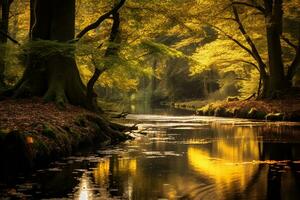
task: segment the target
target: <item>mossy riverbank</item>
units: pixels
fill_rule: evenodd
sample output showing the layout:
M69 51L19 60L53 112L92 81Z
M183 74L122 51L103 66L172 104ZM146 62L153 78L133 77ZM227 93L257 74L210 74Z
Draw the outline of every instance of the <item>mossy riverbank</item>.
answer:
M214 102L202 101L194 101L174 103L171 105L177 108L195 111L197 115L209 116L228 117L243 118L263 120L278 121L300 121L300 100L278 100L258 101L254 100L240 101L218 101Z
M43 166L54 160L70 155L75 151L84 146L101 145L106 145L113 144L124 141L130 138L122 132L128 131L128 127L110 122L102 116L97 115L82 108L69 105L63 110L59 110L53 103L45 103L40 99L31 99L27 100L6 100L0 102L0 155L1 161L0 170L2 174L7 175L12 171L14 175L19 172L26 172L39 166Z

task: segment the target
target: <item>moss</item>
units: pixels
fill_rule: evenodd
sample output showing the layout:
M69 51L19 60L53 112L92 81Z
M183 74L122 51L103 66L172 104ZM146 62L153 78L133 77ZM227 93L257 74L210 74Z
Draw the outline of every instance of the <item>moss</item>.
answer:
M110 125L110 123L105 117L94 114L80 108L69 105L66 107L66 111L62 112L53 104L46 104L42 101L35 102L34 100L20 101L22 102L12 101L8 101L5 105L1 104L0 107L8 114L4 115L0 115L0 124L3 125L0 130L0 148L4 159L2 165L17 168L10 172L15 173L16 171L24 172L29 170L26 169L45 165L52 161L61 157L69 155L80 147L93 145L105 141L105 146L120 141L126 140L125 134L121 134L122 130L130 130L130 127L122 128L121 125ZM2 116L8 116L12 109L5 109L12 106L17 114L9 116L11 123L7 124L1 123L7 120ZM30 121L24 121L29 126L21 126L24 122L19 119L30 118ZM40 110L47 110L47 113L41 113ZM9 131L15 129L20 131ZM50 122L45 124L45 121Z
M237 112L237 117L244 118L248 118L248 114L249 110L248 108L239 108Z
M51 151L50 146L46 144L46 142L39 139L36 139L34 143L33 142L33 147L35 151L36 157L45 157L49 156Z
M251 118L256 118L256 116L258 112L256 108L251 108L249 112L248 113L248 117Z
M43 135L47 137L47 138L56 139L56 135L55 133L49 124L43 124L42 136Z
M228 117L237 117L238 111L239 109L237 107L234 107L226 109L226 115L228 115Z
M257 119L265 119L266 115L266 114L265 112L261 110L257 110L257 109L253 107L253 109L252 107L248 113L248 118Z
M83 116L78 116L75 120L75 124L81 127L86 127L86 118Z
M256 100L239 101L234 97L229 97L230 102L224 101L219 101L211 103L206 100L190 101L186 102L176 103L177 106L181 104L186 105L186 108L180 107L183 109L189 110L190 109L195 111L197 115L209 116L213 116L234 117L246 118L255 119L266 119L268 113L272 114L281 113L285 114L276 117L271 115L267 117L271 119L273 118L277 118L273 120L280 120L300 121L300 109L299 111L300 100L271 100L260 101ZM195 109L192 109L192 106L195 106Z
M204 116L208 116L212 114L213 110L212 109L211 104L207 104L207 105L199 109L198 108L198 112L201 112Z
M226 114L226 109L222 107L219 107L215 109L214 112L214 116L225 116Z

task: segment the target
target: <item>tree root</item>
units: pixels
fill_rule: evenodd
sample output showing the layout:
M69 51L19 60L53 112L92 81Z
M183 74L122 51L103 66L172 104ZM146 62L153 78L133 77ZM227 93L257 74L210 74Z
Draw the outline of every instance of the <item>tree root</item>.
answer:
M248 97L247 97L242 101L247 101L253 99L258 99L256 97L256 93L254 93Z
M45 95L44 95L43 99L47 102L54 101L58 108L61 109L65 109L65 106L68 101L66 94L63 88L61 87L57 87L59 88L49 88Z
M86 118L87 120L96 124L97 124L108 137L112 138L112 141L117 142L124 141L128 139L130 139L130 137L129 137L122 132L123 131L127 130L126 128L121 125L117 125L113 123L108 122L106 119L99 117L101 116L87 115Z

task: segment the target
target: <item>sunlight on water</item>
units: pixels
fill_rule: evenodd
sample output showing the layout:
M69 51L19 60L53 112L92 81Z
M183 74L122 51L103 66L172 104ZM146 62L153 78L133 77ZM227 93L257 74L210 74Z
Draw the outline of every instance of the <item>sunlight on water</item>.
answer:
M187 153L188 157L188 161L191 167L197 172L203 176L204 175L210 177L213 181L215 185L215 189L218 193L217 195L219 198L223 196L224 190L227 190L231 188L238 188L241 192L246 186L250 180L250 178L258 167L253 165L242 165L243 161L248 161L255 160L259 159L259 144L252 130L248 129L238 128L230 137L230 139L226 138L220 138L214 142L209 150L198 147L190 146ZM222 134L227 131L224 128ZM222 129L220 126L218 130ZM218 133L216 136L218 137Z
M80 181L78 194L78 198L76 199L81 200L91 200L95 199L93 197L93 191L92 193L91 188L90 184L91 184L88 176L84 173Z
M36 174L34 181L27 188L28 180L16 188L14 194L31 195L39 194L41 199L64 197L81 200L103 200L126 199L130 200L165 199L171 200L180 199L222 200L243 199L247 200L266 199L275 199L298 200L300 195L298 189L300 185L300 131L296 125L288 126L276 123L252 122L248 120L228 119L209 117L185 116L139 115L129 115L129 118L135 118L139 120L136 139L107 149L103 149L76 156L69 157L63 162L50 166L48 170L42 170L40 174ZM144 131L145 135L138 133Z
M95 178L95 182L99 185L100 188L106 187L108 183L108 179L110 167L110 161L108 158L101 161L99 162L96 169L94 169L93 174Z

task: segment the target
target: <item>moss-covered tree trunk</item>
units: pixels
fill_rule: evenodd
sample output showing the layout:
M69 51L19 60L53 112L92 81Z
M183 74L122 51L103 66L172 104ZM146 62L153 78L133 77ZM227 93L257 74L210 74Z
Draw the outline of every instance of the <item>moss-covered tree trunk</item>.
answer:
M86 88L82 82L75 60L74 56L58 54L45 57L38 57L31 55L28 56L27 66L24 74L22 78L13 90L13 95L16 97L24 97L41 96L45 98L45 100L54 101L62 105L66 102L68 102L75 105L86 106ZM31 0L31 14L30 37L31 41L44 40L63 42L67 42L74 39L75 25L75 0L46 0Z

